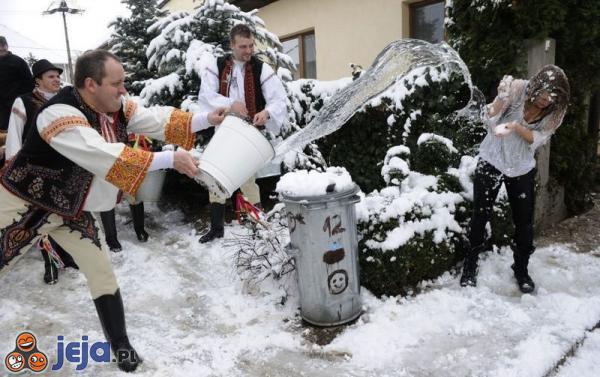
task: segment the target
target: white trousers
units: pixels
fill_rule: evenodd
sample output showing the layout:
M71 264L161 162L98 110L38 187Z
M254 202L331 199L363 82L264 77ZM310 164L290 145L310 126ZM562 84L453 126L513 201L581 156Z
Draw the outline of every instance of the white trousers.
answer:
M0 277L43 235L48 233L73 259L85 277L93 300L105 294L113 294L119 288L113 271L102 231L98 226L95 217L89 212L84 212L80 219L74 220L69 220L53 213L49 213L35 207L11 193L0 185L0 251L2 255L1 260L8 263L0 271Z

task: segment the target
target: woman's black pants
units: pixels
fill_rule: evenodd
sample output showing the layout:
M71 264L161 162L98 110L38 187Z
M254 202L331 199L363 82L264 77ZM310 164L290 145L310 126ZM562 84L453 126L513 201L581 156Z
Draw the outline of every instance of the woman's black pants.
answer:
M513 222L515 227L514 242L515 261L520 257L527 259L534 252L533 237L534 202L535 196L534 189L536 168L521 176L515 177L509 177L503 174L489 163L480 159L476 168L474 180L474 196L473 200L474 208L468 234L471 250L476 249L481 250L485 242L485 226L491 219L493 206L502 183L504 182L507 192L512 213Z

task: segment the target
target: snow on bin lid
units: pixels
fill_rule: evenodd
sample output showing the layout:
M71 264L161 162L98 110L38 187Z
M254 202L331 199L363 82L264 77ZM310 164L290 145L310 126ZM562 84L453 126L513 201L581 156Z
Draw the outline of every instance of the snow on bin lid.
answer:
M317 197L337 193L346 193L354 190L356 186L347 170L342 167L330 167L324 172L301 170L288 173L282 176L276 187L276 192L286 197L291 197L295 198L304 197Z

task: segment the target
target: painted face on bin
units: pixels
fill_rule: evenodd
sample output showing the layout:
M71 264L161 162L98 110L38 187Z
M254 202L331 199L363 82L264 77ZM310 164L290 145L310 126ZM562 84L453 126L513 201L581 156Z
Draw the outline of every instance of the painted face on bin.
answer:
M45 369L48 363L47 357L42 353L40 352L36 352L29 356L28 361L28 365L31 370L35 372L39 372Z
M5 360L5 365L8 370L12 372L18 372L22 370L24 366L24 359L22 355L17 352L13 352L8 355L7 356Z
M32 350L36 345L36 340L33 334L32 334L28 332L23 332L17 337L16 344L19 350L26 352L28 352Z
M334 295L340 294L346 289L348 285L348 281L347 272L344 270L336 270L330 274L328 280L330 293Z
M251 60L251 58L254 53L255 42L253 37L248 38L236 35L231 42L231 48L233 56L236 60L241 61L247 62Z

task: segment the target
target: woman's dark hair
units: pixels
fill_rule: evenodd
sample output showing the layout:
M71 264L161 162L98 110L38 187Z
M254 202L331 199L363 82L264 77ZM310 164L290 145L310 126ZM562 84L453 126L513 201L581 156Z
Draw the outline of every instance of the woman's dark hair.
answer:
M120 60L117 56L110 52L105 50L98 49L96 50L88 50L77 59L75 68L74 83L76 88L83 88L85 84L85 79L89 77L93 79L98 85L101 85L102 79L106 76L105 67L105 62L109 59L113 59L121 64Z
M567 77L562 69L554 65L546 65L531 78L528 85L526 93L527 100L532 103L541 95L545 93L550 96L552 103L542 111L541 118L556 110L561 110L566 109L569 101L570 93L570 86Z

